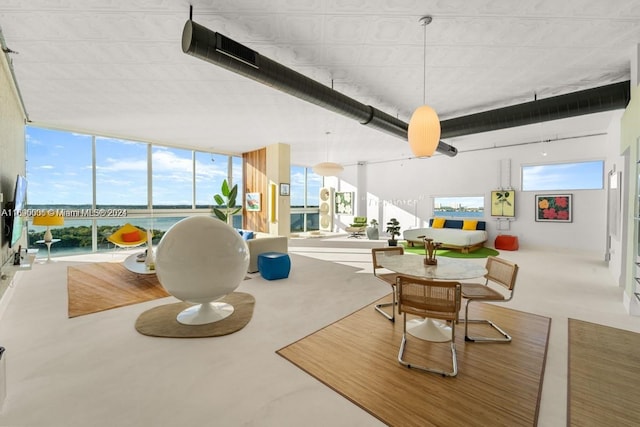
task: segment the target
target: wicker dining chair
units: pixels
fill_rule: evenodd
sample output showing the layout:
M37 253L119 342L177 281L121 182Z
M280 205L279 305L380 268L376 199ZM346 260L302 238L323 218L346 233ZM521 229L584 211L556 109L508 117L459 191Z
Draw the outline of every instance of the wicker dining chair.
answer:
M409 276L399 275L397 279L398 301L398 308L399 314L403 314L403 331L402 340L398 356L399 363L409 368L413 368L446 376L456 376L458 372L457 359L455 343L455 328L461 301L461 283L451 281L437 281ZM450 344L452 359L452 370L448 371L414 364L403 359L404 352L407 344L407 314L416 315L423 318L436 319L447 321L450 325L451 331ZM438 338L437 343L446 342Z
M375 310L377 311L390 321L395 322L395 308L397 304L396 293L396 279L399 273L383 273L379 271L384 270L384 269L379 262L378 256L393 255L404 255L404 247L400 246L395 247L372 248L372 252L373 272L374 276L390 285L392 289L392 303L385 303L375 304ZM390 314L386 311L382 309L384 307L392 307Z
M462 298L466 299L465 308L465 341L476 342L499 342L506 343L512 340L511 336L490 320L486 319L469 319L469 306L473 301L496 302L505 302L510 301L513 297L517 275L519 268L517 264L498 257L488 257L486 264L487 273L485 276L485 283L462 283ZM499 337L469 336L468 329L469 323L479 323L488 324L503 336ZM491 287L490 285L497 285L505 289L502 292Z

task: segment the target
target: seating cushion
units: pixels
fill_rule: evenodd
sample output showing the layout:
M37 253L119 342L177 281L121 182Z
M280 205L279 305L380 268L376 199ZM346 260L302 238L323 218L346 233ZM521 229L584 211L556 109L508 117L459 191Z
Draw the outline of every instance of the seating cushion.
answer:
M443 228L459 229L462 230L464 224L463 220L446 219L445 223ZM481 230L486 231L486 221L478 220L475 230ZM433 223L436 218L430 218L429 221L429 227L434 229Z
M476 230L476 229L478 222L477 220L464 220L462 229L465 230Z
M357 216L353 218L353 223L349 225L352 227L366 227L367 225L367 217L363 217Z
M121 238L123 242L135 242L141 239L140 234L137 230L135 230L130 232L122 233Z
M446 220L443 218L434 218L433 220L432 227L435 228L444 228Z

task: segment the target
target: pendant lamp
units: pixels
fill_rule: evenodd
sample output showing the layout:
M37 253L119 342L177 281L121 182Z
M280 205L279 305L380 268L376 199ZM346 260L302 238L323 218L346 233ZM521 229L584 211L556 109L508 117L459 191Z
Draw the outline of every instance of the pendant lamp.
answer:
M319 163L313 166L312 169L315 174L322 176L336 176L340 174L344 170L343 166L335 162L331 162L327 161ZM326 131L327 139L331 132ZM327 159L328 157L328 141L327 143Z
M423 77L424 92L423 93L423 105L417 108L412 115L408 125L408 141L413 154L417 157L428 157L432 156L438 146L441 133L441 128L438 116L434 109L426 104L426 26L432 22L432 16L423 16L419 21L424 28L424 54Z
M344 169L342 165L332 162L322 162L317 164L312 168L314 173L321 176L336 176L341 173Z

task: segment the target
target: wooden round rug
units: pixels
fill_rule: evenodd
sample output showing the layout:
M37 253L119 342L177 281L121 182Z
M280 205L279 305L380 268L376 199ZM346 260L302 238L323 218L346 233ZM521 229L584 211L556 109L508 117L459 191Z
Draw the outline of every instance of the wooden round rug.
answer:
M201 325L185 325L178 322L176 318L181 311L196 304L181 302L159 306L143 312L136 321L135 328L141 334L158 337L185 338L192 338L211 337L227 335L238 331L248 324L252 317L255 301L252 295L240 292L233 292L217 301L229 303L234 307L234 312L228 317L217 322Z

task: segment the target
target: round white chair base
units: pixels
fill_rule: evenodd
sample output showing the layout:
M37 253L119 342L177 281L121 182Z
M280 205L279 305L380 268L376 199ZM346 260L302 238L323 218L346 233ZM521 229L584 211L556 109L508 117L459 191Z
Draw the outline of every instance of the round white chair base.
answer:
M199 325L213 323L222 320L231 315L234 311L234 307L230 304L219 302L213 302L211 303L198 304L184 310L177 315L177 321L182 324L189 325Z
M447 326L446 323L427 318L428 319L415 319L407 322L407 332L417 338L434 342L444 342L451 341L452 332L451 327Z

